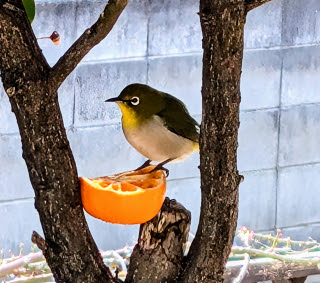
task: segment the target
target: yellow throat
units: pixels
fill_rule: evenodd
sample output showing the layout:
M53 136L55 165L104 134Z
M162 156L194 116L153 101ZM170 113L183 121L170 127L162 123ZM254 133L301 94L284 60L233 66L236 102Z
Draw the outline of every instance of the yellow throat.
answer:
M122 113L122 127L128 130L133 129L139 126L142 121L140 120L143 120L139 117L137 115L133 110L124 103L121 102L117 103Z

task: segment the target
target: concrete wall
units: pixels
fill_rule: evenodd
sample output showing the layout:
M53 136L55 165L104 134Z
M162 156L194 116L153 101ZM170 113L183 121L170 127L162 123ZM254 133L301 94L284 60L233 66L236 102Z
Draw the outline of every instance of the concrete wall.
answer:
M239 137L238 166L245 178L240 188L240 204L239 225L244 225L258 231L273 231L278 227L283 229L283 233L303 240L310 236L320 240L320 214L318 210L320 198L320 151L319 147L320 125L320 81L319 77L320 47L320 0L275 0L249 13L246 24L242 84L241 123ZM132 169L140 165L144 159L126 141L122 133L120 123L120 113L116 106L104 103L105 99L115 96L128 84L135 82L145 83L175 95L184 101L193 116L201 120L201 72L202 64L201 33L198 16L198 1L192 0L132 0L108 37L88 54L58 91L65 124L80 175L94 177ZM6 96L1 89L0 100L0 190L0 247L17 250L18 243L22 241L29 247L32 230L41 230L33 199L34 194L29 181L25 164L21 156L21 144L15 119ZM104 5L100 0L64 1L37 0L37 16L32 26L37 36L48 36L56 29L61 35L61 46L54 46L50 41L40 40L39 44L50 64L54 64L80 34L96 20ZM175 198L193 212L191 232L196 232L200 203L199 156L195 154L184 162L168 166L171 171L168 186L168 196ZM101 249L120 248L127 243L132 244L138 236L138 226L111 225L87 216L90 228Z

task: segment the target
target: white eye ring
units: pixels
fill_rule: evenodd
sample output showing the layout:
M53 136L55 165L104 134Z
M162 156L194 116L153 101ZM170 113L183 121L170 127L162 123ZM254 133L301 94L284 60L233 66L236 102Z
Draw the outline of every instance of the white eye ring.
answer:
M136 106L137 105L138 105L140 101L138 97L135 96L130 99L131 104Z

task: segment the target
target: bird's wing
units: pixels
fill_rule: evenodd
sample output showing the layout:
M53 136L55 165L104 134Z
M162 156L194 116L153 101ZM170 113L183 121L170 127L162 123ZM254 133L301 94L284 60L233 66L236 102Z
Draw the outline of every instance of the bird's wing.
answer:
M166 127L172 132L178 135L197 143L199 142L199 135L200 129L199 125L196 120L193 119L188 112L184 104L180 101L176 99L171 99L164 108L159 113L155 114L160 117Z

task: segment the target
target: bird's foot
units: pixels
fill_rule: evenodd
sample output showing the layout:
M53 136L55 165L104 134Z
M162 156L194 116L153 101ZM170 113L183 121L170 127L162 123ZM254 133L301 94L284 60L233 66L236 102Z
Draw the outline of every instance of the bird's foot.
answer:
M155 168L150 171L150 173L155 171L158 170L163 170L165 173L167 178L169 175L169 171L168 169L163 167L163 165L164 165L169 162L175 159L176 158L170 158L158 164Z
M151 164L151 160L149 158L147 161L143 163L140 167L137 168L133 171L137 171L147 167Z
M159 163L158 165L149 172L150 173L154 172L158 170L163 170L165 173L167 178L169 175L169 170L167 168L163 167L163 164Z

